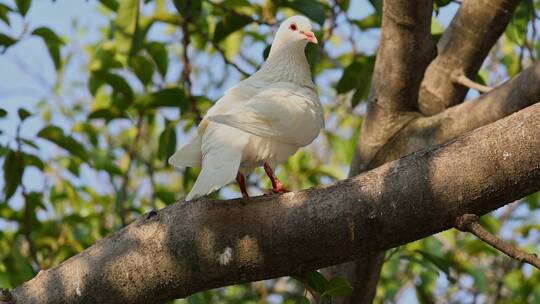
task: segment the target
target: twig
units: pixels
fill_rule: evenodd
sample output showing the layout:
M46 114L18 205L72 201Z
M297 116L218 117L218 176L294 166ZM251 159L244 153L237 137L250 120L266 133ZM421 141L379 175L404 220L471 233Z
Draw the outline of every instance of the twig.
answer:
M187 13L180 25L182 32L182 42L184 51L183 54L183 60L184 66L182 72L181 78L185 88L186 88L187 97L190 102L191 106L191 110L195 113L196 117L197 123L202 120L202 115L195 102L192 92L192 83L190 78L191 72L191 64L188 52L189 50L190 37L189 24L191 21L191 16ZM191 0L186 0L185 5L187 11L191 5Z
M24 199L24 205L23 218L24 224L22 228L24 237L28 244L29 249L31 257L37 268L40 269L40 264L37 256L37 252L31 234L30 224L31 220L31 212L29 204L28 195L25 185L21 181L21 187L22 195ZM18 125L16 131L16 138L15 138L17 146L17 162L21 162L20 167L23 167L22 148L20 133L21 133L22 121Z
M138 142L141 136L144 116L143 113L139 113L139 119L137 123L137 131L133 143L129 149L128 154L129 159L128 164L126 171L123 176L123 180L117 196L117 206L121 220L122 226L126 225L126 215L125 201L127 198L127 188L129 183L130 177L130 170L134 160L135 156L135 150L138 146Z
M219 52L225 63L230 65L234 67L237 71L241 73L243 76L248 77L250 76L250 73L249 73L243 69L237 64L231 60L228 59L224 51L219 44L212 39L209 39L209 40L214 48Z
M540 269L540 260L536 254L530 254L518 248L503 241L483 228L478 221L478 216L471 214L465 214L458 217L455 222L455 227L459 230L466 232L470 232L488 244L509 256L521 262L525 262L539 269Z
M482 85L473 81L466 76L463 72L458 70L459 71L455 71L452 73L451 80L455 83L460 84L464 86L478 91L482 93L486 93L492 90L492 88L488 86Z
M250 73L249 73L242 68L237 64L231 60L229 60L226 56L225 52L221 46L216 42L212 39L209 38L207 41L209 41L214 48L221 56L225 63L232 66L239 72L244 76L246 77L250 76ZM202 31L200 27L196 27L195 29L200 35L204 36L208 36L208 34Z

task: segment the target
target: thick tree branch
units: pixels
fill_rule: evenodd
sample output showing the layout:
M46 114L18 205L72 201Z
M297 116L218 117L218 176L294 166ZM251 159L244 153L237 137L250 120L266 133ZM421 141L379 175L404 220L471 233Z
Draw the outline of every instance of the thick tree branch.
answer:
M425 69L435 55L435 46L430 33L430 29L433 6L433 0L422 1L400 0L385 0L383 4L383 13L381 29L381 40L376 60L373 79L374 85L374 95L379 106L388 109L403 111L411 111L417 109L417 100L419 88Z
M370 99L366 116L363 121L362 130L357 152L350 171L350 177L372 168L367 165L380 148L397 132L413 118L416 117L418 91L425 69L435 55L435 46L430 33L430 29L433 5L433 1L389 0L383 2L383 17L381 29L381 41L375 64Z
M465 0L450 25L441 38L438 44L438 56L428 67L421 85L419 97L419 107L423 114L430 115L438 113L451 106L462 102L469 88L452 81L452 74L456 71L463 71L465 76L471 79L475 79L477 73L489 51L504 31L511 18L515 8L521 0Z
M498 120L524 108L540 101L540 64L536 64L505 83L484 94L475 100L466 102L448 109L434 116L416 118L412 121L390 140L384 148L373 158L373 163L381 163L398 158L424 148L430 147L450 140L465 133Z
M458 217L456 221L456 228L465 232L469 232L473 234L483 241L507 255L521 262L525 262L539 269L540 271L540 260L536 254L530 254L510 244L506 243L482 227L478 221L478 216L471 214L465 214Z
M452 227L456 218L465 213L484 214L540 189L540 103L441 146L413 154L360 175L334 184L288 194L257 197L246 200L219 201L208 199L177 203L157 212L152 212L109 237L98 242L82 253L49 270L40 272L35 278L17 288L13 293L19 303L158 303L171 298L184 297L194 292L231 284L300 273L344 262L419 239Z

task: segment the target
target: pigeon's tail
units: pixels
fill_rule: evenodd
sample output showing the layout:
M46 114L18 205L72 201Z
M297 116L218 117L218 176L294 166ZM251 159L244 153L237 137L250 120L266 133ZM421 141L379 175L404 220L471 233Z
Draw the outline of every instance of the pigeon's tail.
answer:
M176 167L201 167L202 152L201 151L202 137L198 134L191 142L177 151L168 159L168 163Z
M224 136L220 137L215 137L203 144L204 156L202 162L202 169L192 189L185 199L187 201L209 194L215 191L229 183L235 180L241 162L243 146L240 141L228 139ZM221 127L221 129L230 129Z

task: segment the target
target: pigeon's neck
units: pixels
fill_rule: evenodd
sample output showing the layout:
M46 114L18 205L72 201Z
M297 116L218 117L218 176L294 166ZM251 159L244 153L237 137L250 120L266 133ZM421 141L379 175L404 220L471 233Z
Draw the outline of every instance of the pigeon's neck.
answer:
M280 47L280 45L273 45L266 62L262 67L254 76L266 82L290 82L315 89L315 87L312 81L310 69L304 53L305 43L297 43L284 47Z

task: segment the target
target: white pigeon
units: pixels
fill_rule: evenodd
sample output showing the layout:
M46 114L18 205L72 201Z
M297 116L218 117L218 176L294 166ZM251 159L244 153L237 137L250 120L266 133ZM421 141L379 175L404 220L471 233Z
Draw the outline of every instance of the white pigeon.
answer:
M193 187L185 200L188 201L211 193L236 179L244 197L248 197L244 177L258 167L263 166L272 183L273 192L288 192L274 174L274 167L283 163L301 147L308 145L317 137L324 124L323 110L311 77L310 69L303 50L308 42L317 43L310 21L304 16L294 16L285 20L280 26L276 34L267 59L261 69L225 92L224 96L211 107L199 125L197 135L192 141L169 158L169 164L179 167L203 167Z

